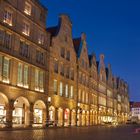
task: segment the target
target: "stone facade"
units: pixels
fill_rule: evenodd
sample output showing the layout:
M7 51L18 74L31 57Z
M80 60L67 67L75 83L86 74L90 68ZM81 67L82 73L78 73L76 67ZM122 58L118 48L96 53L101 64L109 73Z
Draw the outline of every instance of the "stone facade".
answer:
M111 65L109 65L107 69L104 63L104 55L100 55L100 62L97 61L95 53L88 55L86 36L83 32L79 38L72 39L72 24L70 18L66 15L60 15L59 22L57 26L46 29L46 18L48 10L40 4L40 2L36 0L0 0L0 126L14 127L19 126L21 127L26 126L35 126L49 124L60 126L86 126L114 122L124 123L127 119L129 112L129 105L128 84L121 79L112 75Z

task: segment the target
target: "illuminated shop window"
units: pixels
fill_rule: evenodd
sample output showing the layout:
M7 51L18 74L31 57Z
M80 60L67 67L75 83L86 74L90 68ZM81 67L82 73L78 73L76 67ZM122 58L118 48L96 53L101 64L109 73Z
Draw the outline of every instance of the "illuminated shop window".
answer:
M18 107L17 106L13 112L12 117L13 115L13 120L12 120L14 124L22 124L22 118L24 117L23 108Z
M18 76L17 85L25 88L28 88L28 66L26 65L24 65L20 63L18 65Z
M35 90L37 91L44 92L44 72L40 70L36 69L35 70Z
M27 2L25 2L25 7L24 11L27 15L31 15L31 11L32 9L31 4L30 4Z
M12 13L10 11L6 10L5 10L3 22L9 25L10 26L12 26Z
M43 110L41 109L34 109L34 123L42 123L43 121Z
M3 105L0 105L0 120L1 122L5 122L5 121L6 117L5 119L6 114L6 110L5 110Z
M30 34L30 25L24 22L23 25L22 33L27 36L31 35Z

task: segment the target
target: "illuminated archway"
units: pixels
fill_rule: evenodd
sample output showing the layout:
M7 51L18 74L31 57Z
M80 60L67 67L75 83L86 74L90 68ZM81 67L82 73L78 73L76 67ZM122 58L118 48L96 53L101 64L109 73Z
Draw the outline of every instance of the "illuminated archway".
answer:
M70 111L67 107L67 109L65 109L64 114L64 126L69 126L70 122Z
M50 106L49 109L49 120L51 121L55 121L55 110L54 106Z
M29 112L30 114L29 107L30 105L28 100L24 97L19 97L15 100L14 104L14 108L12 116L13 116L13 124L24 125L29 125Z
M46 117L46 106L44 102L40 100L39 100L35 102L34 107L34 123L37 124L41 124L45 123Z
M6 106L7 104L8 106L8 98L2 93L0 93L0 125L1 127L4 123L5 121L6 123L6 108L5 110Z

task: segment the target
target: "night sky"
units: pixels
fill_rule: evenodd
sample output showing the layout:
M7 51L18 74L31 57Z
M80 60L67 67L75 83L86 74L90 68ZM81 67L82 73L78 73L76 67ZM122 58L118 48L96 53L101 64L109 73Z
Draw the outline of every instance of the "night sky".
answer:
M99 59L99 54L104 53L105 55L105 60L106 66L109 62L112 66L112 71L115 76L119 76L129 83L130 91L130 99L136 101L140 101L140 78L139 74L140 70L140 62L139 64L140 56L140 0L41 0L42 4L43 4L48 8L47 27L53 26L58 23L58 18L60 14L65 13L69 15L72 21L73 27L73 37L78 37L83 32L85 32L87 36L87 41L88 45L89 53L95 52L97 56L97 59Z

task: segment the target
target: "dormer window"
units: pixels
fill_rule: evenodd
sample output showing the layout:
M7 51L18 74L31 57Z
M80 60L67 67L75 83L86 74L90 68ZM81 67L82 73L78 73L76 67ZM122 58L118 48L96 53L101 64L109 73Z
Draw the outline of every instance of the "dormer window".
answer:
M12 26L12 13L10 11L6 10L4 14L4 17L3 22L9 24L7 25Z
M24 13L28 14L26 15L31 15L31 4L30 4L27 2L25 2L25 6Z

